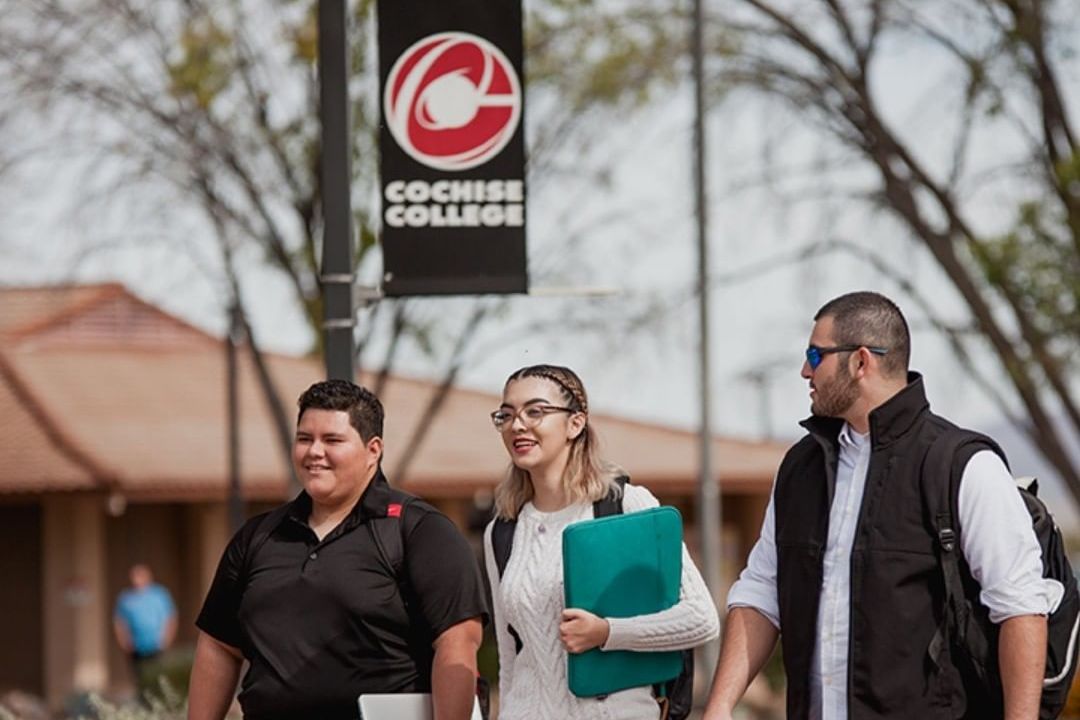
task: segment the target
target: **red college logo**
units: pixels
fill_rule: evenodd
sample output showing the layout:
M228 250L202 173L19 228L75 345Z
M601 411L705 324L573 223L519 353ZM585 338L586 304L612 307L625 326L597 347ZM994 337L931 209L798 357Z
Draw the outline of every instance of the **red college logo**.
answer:
M384 93L384 117L392 136L405 152L420 163L439 170L462 171L485 163L501 151L516 131L521 115L522 98L520 84L513 66L497 47L483 38L464 32L443 32L423 38L404 51L391 68Z

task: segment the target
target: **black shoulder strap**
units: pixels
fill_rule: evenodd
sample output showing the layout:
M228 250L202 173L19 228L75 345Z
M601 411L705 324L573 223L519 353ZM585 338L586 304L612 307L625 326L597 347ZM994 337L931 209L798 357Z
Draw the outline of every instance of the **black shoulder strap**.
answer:
M956 450L966 439L963 434L948 428L934 439L924 460L921 482L924 502L935 540L944 582L944 608L943 619L931 641L928 651L931 660L940 667L942 657L948 653L949 638L957 628L964 627L970 609L965 599L959 564L959 537L954 519L953 487L957 484L952 476Z
M947 427L933 440L924 460L922 482L923 499L936 536L940 544L958 547L961 530L957 522L960 485L963 472L968 460L976 453L983 450L993 450L1008 467L1008 460L999 445L990 438L979 433L955 427Z
M380 558L392 572L398 595L408 618L407 642L413 658L431 657L433 639L430 626L422 613L420 603L412 588L406 568L408 524L407 517L408 508L419 498L393 489L384 515L369 517L365 522Z
M992 449L1007 463L1003 452L993 440L980 434L954 427L946 427L933 441L924 460L922 479L923 502L934 533L944 584L944 602L943 624L933 636L929 649L930 658L936 663L947 650L950 635L968 649L977 673L981 675L988 672L981 660L991 659L991 642L974 617L971 604L965 593L961 564L960 526L957 520L958 514L960 482L966 462L974 453L984 449Z
M512 550L514 533L516 529L517 519L496 518L492 528L492 549L497 568L499 579L502 578ZM507 624L507 630L513 639L515 647L515 653L520 653L523 646L520 636L512 625Z
M391 569L404 599L408 597L404 590L407 586L407 574L403 572L405 557L405 511L415 498L409 494L394 492L392 501L388 503L386 515L367 519L367 524L377 550L384 563Z
M625 489L625 485L629 483L629 476L622 475L614 479L616 486L611 488L606 496L593 504L595 518L599 518L623 513L622 498Z
M502 578L512 550L514 533L516 528L516 519L496 518L492 530L492 543L493 553L500 579Z

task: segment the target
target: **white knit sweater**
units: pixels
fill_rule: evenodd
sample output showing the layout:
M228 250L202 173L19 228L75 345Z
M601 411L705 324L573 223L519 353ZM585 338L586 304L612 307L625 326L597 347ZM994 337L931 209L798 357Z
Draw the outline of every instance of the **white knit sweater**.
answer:
M485 531L484 544L487 572L492 588L494 617L500 664L500 696L498 720L657 720L660 711L649 687L634 688L612 694L603 699L576 697L567 689L567 653L560 642L558 630L564 605L561 531L570 523L593 518L592 504L580 503L552 513L542 513L528 502L519 514L510 558L500 581L491 546L492 522ZM609 619L610 635L602 650L678 650L697 646L716 637L719 629L718 613L706 586L684 545L679 603L663 612L635 617ZM623 499L623 511L629 513L659 506L657 500L646 488L627 484ZM519 655L506 626L512 625L524 644Z

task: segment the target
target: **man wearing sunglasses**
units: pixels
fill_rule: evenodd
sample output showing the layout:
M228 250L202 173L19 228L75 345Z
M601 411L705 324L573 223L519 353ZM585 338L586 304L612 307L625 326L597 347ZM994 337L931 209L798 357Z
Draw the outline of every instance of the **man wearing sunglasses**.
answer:
M954 425L930 412L920 374L909 371L910 338L906 320L893 302L877 293L856 292L831 300L817 313L800 375L809 382L812 416L801 424L809 433L790 450L781 465L759 539L730 595L721 656L704 719L730 720L734 706L781 639L787 679L787 717L792 720L1007 718L1033 720L1038 717L1046 647L1047 617L1062 597L1062 584L1043 578L1041 553L1030 518L1001 457L983 446L955 461L961 478L957 514L963 555L975 595L999 629L998 657L1004 698L992 698L969 680L958 652L935 640L942 628L942 573L923 500L924 462L933 439Z

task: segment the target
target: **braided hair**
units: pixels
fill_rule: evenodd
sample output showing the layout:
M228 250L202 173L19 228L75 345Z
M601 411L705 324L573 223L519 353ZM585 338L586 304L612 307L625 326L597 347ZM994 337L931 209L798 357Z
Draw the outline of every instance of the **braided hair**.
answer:
M503 388L514 382L527 378L542 378L554 384L559 390L567 407L586 416L585 427L571 442L570 452L562 477L562 484L571 502L594 502L603 498L613 489L618 493L619 486L613 480L623 472L616 466L601 459L598 453L599 439L588 419L588 398L582 381L571 369L562 366L541 364L521 368L510 375ZM529 473L511 464L508 474L495 490L495 509L497 516L506 519L515 519L523 505L534 497L534 490Z

